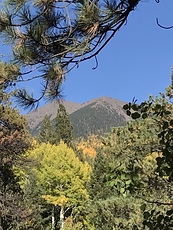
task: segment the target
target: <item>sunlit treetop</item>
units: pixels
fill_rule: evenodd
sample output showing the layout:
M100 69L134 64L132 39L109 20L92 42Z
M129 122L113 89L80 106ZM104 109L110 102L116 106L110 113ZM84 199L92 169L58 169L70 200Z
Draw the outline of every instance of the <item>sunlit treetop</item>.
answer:
M88 59L95 58L96 64L94 68L98 66L97 55L111 39L120 28L126 23L129 13L135 9L140 0L78 0L7 0L2 2L3 7L0 12L0 33L3 41L11 45L13 53L13 63L20 67L20 71L16 81L20 82L32 80L39 78L42 80L42 89L40 97L36 99L24 90L18 90L17 96L20 98L21 105L27 106L31 106L43 98L52 99L59 97L61 94L61 86L67 72L76 67L82 62Z

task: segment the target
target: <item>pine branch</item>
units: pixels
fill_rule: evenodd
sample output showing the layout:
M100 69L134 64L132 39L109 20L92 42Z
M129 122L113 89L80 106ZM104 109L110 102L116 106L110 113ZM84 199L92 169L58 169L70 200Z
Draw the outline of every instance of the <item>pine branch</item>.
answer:
M61 92L60 88L61 82L63 82L66 74L82 62L94 57L97 61L97 56L118 31L126 22L131 11L135 9L140 0L122 0L118 1L114 0L105 0L104 4L101 4L97 1L92 0L68 1L43 1L37 0L33 1L33 5L31 5L29 0L23 1L18 0L11 2L6 9L1 10L0 15L0 32L5 41L12 44L14 62L21 66L19 78L17 79L21 82L32 80L31 74L35 67L41 69L49 69L53 62L62 69L62 73L57 73L57 70L52 73L52 76L46 74L40 75L34 74L34 75L42 78L47 84L47 88L43 89L45 93L40 96L40 100L45 97L48 99L51 98L56 98ZM20 89L18 96L22 100L21 105L24 105L24 98L27 102L27 106L39 102L31 98L32 95L27 95L24 90L23 95ZM26 70L30 66L30 71Z

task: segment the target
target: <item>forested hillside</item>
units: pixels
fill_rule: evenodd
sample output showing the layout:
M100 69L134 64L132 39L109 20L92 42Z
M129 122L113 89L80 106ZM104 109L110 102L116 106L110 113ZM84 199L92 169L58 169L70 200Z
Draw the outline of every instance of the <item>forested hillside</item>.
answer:
M85 137L92 134L97 134L104 135L105 133L110 131L112 127L120 126L125 125L130 118L128 117L123 109L124 102L112 98L106 97L100 97L102 98L95 99L82 104L78 104L66 101L62 101L63 105L64 105L69 116L71 122L74 129L74 134L75 138L81 137ZM53 125L59 105L60 104L56 103L54 104L49 104L34 111L26 115L27 120L28 118L29 129L32 135L37 135L41 126L43 120L46 115L50 117L49 118Z
M120 114L117 113L116 110L112 110L108 108L103 104L104 105L95 106L94 108L95 102L91 104L86 106L76 111L69 116L69 117L74 128L75 137L85 137L92 134L98 134L103 135L107 132L111 130L112 127L121 126L125 125L126 121L125 117Z

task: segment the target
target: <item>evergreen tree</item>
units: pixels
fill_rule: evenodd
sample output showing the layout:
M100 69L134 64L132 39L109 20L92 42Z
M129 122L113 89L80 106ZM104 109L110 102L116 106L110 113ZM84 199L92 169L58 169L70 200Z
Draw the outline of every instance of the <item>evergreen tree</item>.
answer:
M38 140L40 143L44 143L42 142L46 143L50 142L51 144L52 140L53 133L52 132L51 123L50 119L48 115L47 114L42 122L40 130L38 136Z
M74 136L73 132L73 128L70 121L65 108L63 104L60 104L58 110L57 115L55 119L54 127L54 142L55 144L59 144L61 139L63 142L70 146L72 143L73 138Z
M101 152L103 151L98 151L94 160L94 162L92 170L90 177L90 180L87 185L88 192L92 200L106 199L106 198L111 196L114 192L112 191L108 185L108 179L107 177L109 165L108 156L105 155Z
M104 155L102 151L98 151L94 160L93 168L92 169L89 182L87 184L87 189L90 196L90 200L89 204L87 208L87 215L91 226L94 226L94 229L101 230L108 229L112 230L114 225L115 214L116 208L115 200L111 198L113 197L111 196L116 195L116 194L113 188L110 187L108 182L109 163L108 156Z

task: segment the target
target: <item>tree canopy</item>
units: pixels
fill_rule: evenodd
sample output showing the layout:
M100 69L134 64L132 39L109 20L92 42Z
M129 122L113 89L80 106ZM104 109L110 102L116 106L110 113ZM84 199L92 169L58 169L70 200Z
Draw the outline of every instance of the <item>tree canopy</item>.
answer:
M60 139L61 140L65 143L70 146L72 143L73 137L74 139L73 127L70 121L68 116L64 105L62 104L60 104L58 109L56 119L55 117L54 129L54 133L55 144L60 143Z
M15 175L13 171L13 167L19 164L19 159L23 153L30 147L30 136L26 128L27 123L25 118L16 110L10 107L10 95L5 92L7 82L4 82L4 84L0 85L0 228L4 230L11 229L17 229L17 226L22 225L23 222L25 222L29 214L28 210L25 205L23 198L23 195L18 184L18 179ZM1 77L8 80L8 76L14 76L13 74L16 70L9 64L4 64L0 62L0 66L1 72L0 80L1 82ZM24 162L20 162L22 164Z
M48 115L46 115L43 120L39 131L38 137L38 141L41 143L44 142L42 143L46 143L50 142L51 143L52 138L53 134L52 136L52 130L51 123L50 119Z
M4 42L10 44L12 48L13 54L12 60L19 70L16 74L15 82L24 82L40 78L42 83L42 90L39 98L34 99L33 95L22 89L18 90L16 95L20 98L21 105L30 106L44 98L48 99L59 98L61 94L61 87L62 83L65 79L66 73L78 65L82 62L91 58L95 58L97 68L97 54L103 49L116 33L126 22L131 11L135 9L140 0L106 0L102 2L93 0L71 0L67 1L47 0L43 1L37 0L32 1L30 0L23 1L19 0L12 1L8 0L3 0L3 7L0 12L0 33ZM14 78L9 78L9 81L14 81Z
M82 163L76 156L74 151L61 141L58 146L49 144L43 143L36 148L32 150L27 153L27 158L33 160L33 164L27 167L29 168L21 168L21 173L19 169L19 174L21 174L21 186L26 192L29 185L34 183L34 190L38 192L36 195L38 200L43 199L47 204L47 206L51 205L53 209L52 218L52 226L57 225L59 220L63 229L65 218L70 214L68 213L71 209L70 213L80 206L82 203L88 196L86 188L86 183L89 178L90 166L86 163ZM55 212L59 212L57 217L55 217Z
M150 162L154 160L155 168L153 164L150 165L150 169L154 170L155 176L150 179L150 185L155 187L158 197L154 195L154 196L145 197L144 199L146 203L143 207L143 227L147 229L172 229L173 225L172 220L173 213L172 208L172 183L173 175L172 146L173 112L173 106L172 102L173 94L173 89L171 85L166 89L166 93L161 93L160 96L155 98L151 96L148 101L146 101L138 105L130 103L124 106L128 114L133 117L133 119L153 119L157 128L155 133L157 138L158 143L157 145L153 145L155 150L158 152L155 157L151 156L148 159ZM150 204L152 204L152 208L147 207ZM173 78L173 72L172 74L172 80ZM149 173L150 177L152 175Z

